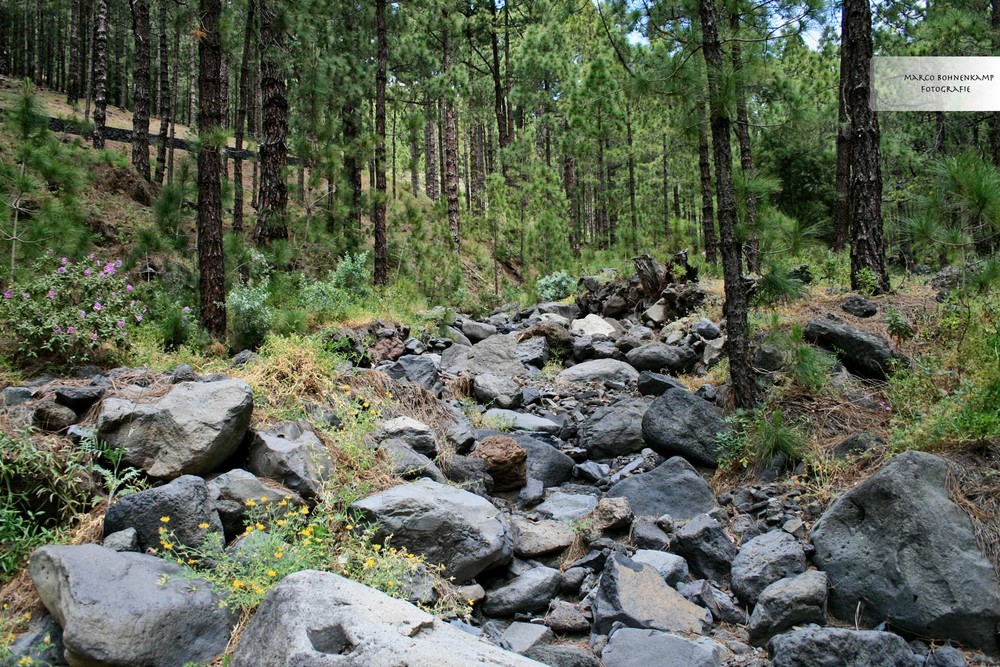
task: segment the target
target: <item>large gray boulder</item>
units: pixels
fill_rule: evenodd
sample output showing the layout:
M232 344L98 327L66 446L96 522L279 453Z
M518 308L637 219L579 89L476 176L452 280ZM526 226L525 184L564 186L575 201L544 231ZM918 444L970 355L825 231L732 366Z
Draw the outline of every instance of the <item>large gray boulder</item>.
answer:
M639 374L637 370L625 362L607 358L587 361L577 364L559 373L556 378L556 382L567 383L583 383L592 382L599 383L608 382L629 383L637 381Z
M393 543L425 557L431 563L444 565L445 576L454 576L458 582L467 581L485 570L509 562L512 557L512 536L508 520L488 501L470 492L428 480L421 480L392 488L356 502L350 508L363 514L364 519L378 524L374 540L381 541L391 536Z
M250 386L242 380L227 379L214 382L184 382L174 385L164 397L152 403L136 403L120 398L109 398L104 401L97 419L97 436L112 447L123 449L123 463L143 470L153 478L171 479L187 474L204 475L213 471L236 451L248 430L253 406L253 398Z
M715 581L721 581L730 576L731 563L737 554L737 549L718 521L707 514L702 514L693 518L675 531L673 549L686 560L693 573L701 577Z
M527 433L512 433L507 434L528 452L527 466L527 476L529 480L533 479L541 481L544 487L556 486L570 479L575 464L572 458L555 447Z
M641 451L645 446L642 431L642 418L649 405L649 401L640 399L624 399L606 407L596 409L579 428L578 437L579 446L587 449L590 458L598 458L619 456Z
M619 553L608 558L592 601L595 632L608 633L616 621L627 627L652 629L687 634L705 634L711 623L711 612L688 601L663 580L662 575L652 566L635 562Z
M284 499L290 507L295 508L304 504L303 499L296 493L288 489L267 485L249 471L238 469L234 469L213 478L207 482L211 498L215 503L227 536L231 538L242 533L250 517L248 501L259 504L279 503Z
M509 582L488 592L482 608L483 613L495 617L508 617L518 613L528 613L541 611L547 608L551 600L556 597L563 582L562 574L558 569L547 567L537 567L524 572Z
M562 552L573 544L575 535L572 529L565 522L548 519L534 520L515 515L511 519L511 525L513 533L513 547L515 555L524 558L532 558Z
M664 370L674 373L682 373L693 369L699 358L690 348L670 345L656 342L644 345L630 350L626 356L627 362L639 371L659 371Z
M768 647L773 667L843 667L847 665L854 667L921 667L924 659L916 657L903 637L887 632L862 631L839 628L822 628L811 626L807 628L779 635L772 639Z
M518 407L522 401L523 394L521 388L509 377L502 377L487 373L481 373L473 379L473 391L478 401L483 404L503 409L510 409Z
M771 636L796 626L811 623L826 624L826 606L828 594L828 577L824 572L810 571L802 574L777 581L768 586L760 595L749 621L749 634L752 642L759 645Z
M314 571L303 571L288 576L267 594L242 636L233 656L232 667L302 667L334 665L345 667L387 667L391 665L432 665L444 667L464 667L468 665L519 667L540 667L540 663L499 648L462 631L408 603L334 574Z
M757 602L757 598L765 588L780 579L805 572L806 560L803 548L793 536L781 530L775 530L755 537L744 544L733 561L731 570L733 591L742 602L751 607Z
M527 370L518 358L516 337L511 334L497 334L489 337L473 345L469 352L468 361L472 370L473 374L488 373L502 377L527 376Z
M407 382L419 386L436 395L440 394L443 388L439 374L439 365L435 360L434 355L424 354L426 355L408 355L401 357L396 361L385 368L385 373L390 377L398 381ZM458 345L454 345L449 349L468 349Z
M884 621L895 628L924 637L952 639L966 645L993 652L998 650L997 627L1000 622L1000 595L995 570L979 548L971 520L948 496L948 461L930 454L913 451L895 457L867 480L842 495L815 524L810 536L816 548L814 563L829 574L831 586L830 611L839 618L851 621L860 605L866 622L874 624Z
M806 340L834 352L849 371L864 378L877 379L885 379L892 370L892 361L905 359L901 355L894 351L887 340L881 336L864 331L827 318L815 318L808 323L802 332Z
M685 520L710 511L716 506L715 497L707 483L688 461L680 457L673 457L650 471L627 478L613 485L606 494L610 497L626 497L635 515L657 517L667 514L678 520Z
M430 458L416 451L403 440L396 438L383 440L377 447L387 455L393 466L393 473L404 479L418 479L422 477L427 477L443 484L447 479L438 467Z
M549 419L528 413L508 409L490 408L483 413L484 420L492 422L495 426L513 430L530 431L535 431L558 435L562 427L557 423Z
M250 447L247 469L257 475L278 481L308 500L318 496L325 481L333 472L334 466L331 454L306 422L288 422L276 428L258 431Z
M204 480L195 476L187 475L178 478L167 484L124 496L107 509L104 521L104 537L129 528L135 528L140 549L161 548L160 528L167 528L173 541L188 546L197 547L201 545L209 532L223 533L223 526L210 491ZM209 528L202 528L206 523Z
M648 446L663 456L683 456L694 464L715 467L718 461L718 448L717 435L728 428L719 410L708 402L684 389L668 389L653 401L642 420L642 432Z
M653 630L622 628L613 633L601 654L601 658L605 667L703 667L720 667L729 653L720 643L707 638L687 639L676 635Z
M77 546L46 546L33 553L29 565L30 574L41 601L62 627L66 662L75 667L106 665L136 665L172 667L189 663L208 664L226 649L236 618L206 581L185 576L179 566L156 557L135 553L119 553L97 545L88 544Z

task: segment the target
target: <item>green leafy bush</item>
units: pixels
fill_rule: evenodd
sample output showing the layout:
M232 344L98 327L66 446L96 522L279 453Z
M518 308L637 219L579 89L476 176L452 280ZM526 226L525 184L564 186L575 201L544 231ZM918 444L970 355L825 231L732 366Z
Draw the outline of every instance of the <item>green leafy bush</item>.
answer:
M258 283L238 286L230 291L226 302L229 319L229 340L230 348L236 351L247 349L255 350L261 346L270 330L272 319L272 312L267 303L269 295L266 281Z
M347 253L342 257L335 270L329 273L326 279L308 284L302 289L302 300L307 310L325 317L337 320L345 318L349 308L372 295L367 265L368 252L352 255Z
M0 295L0 325L6 333L0 348L5 355L19 363L39 362L62 367L106 359L108 355L120 355L129 349L129 332L142 322L146 310L137 297L135 288L118 272L122 260L105 262L92 255L86 260L75 262L65 257L57 259L50 255L35 265L28 279L13 284Z
M574 281L568 274L563 271L559 271L538 279L536 287L539 297L542 301L555 301L563 299L570 296Z

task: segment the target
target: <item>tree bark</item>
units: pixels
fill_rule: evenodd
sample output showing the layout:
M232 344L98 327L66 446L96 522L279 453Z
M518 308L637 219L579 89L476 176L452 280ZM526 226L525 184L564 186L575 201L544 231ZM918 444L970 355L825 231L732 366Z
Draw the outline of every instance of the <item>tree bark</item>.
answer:
M846 42L847 28L847 12L842 10L841 25L841 41L838 104L838 128L836 142L836 189L837 197L835 211L835 228L833 249L839 252L846 246L850 232L849 197L851 174L850 175L851 163L850 124L847 113L848 79L848 68Z
M720 248L723 265L727 330L727 349L730 366L730 385L735 405L742 408L755 407L757 395L756 380L752 365L748 319L748 295L743 280L742 263L743 249L737 233L737 208L732 178L732 160L730 132L730 121L720 95L721 79L724 75L722 54L718 36L717 15L714 0L701 0L700 19L703 36L703 51L707 67L710 112L719 214Z
M754 173L748 115L746 100L746 87L743 75L744 71L739 36L739 15L734 11L730 16L730 28L734 38L731 48L731 57L735 81L734 90L736 106L736 124L735 129L740 151L740 165L744 181L748 183L753 179ZM745 223L748 241L746 251L748 272L759 274L761 270L759 236L757 228L757 199L751 191L747 191L745 198Z
M409 164L411 192L414 197L418 196L420 184L419 170L420 154L420 143L414 121L411 119L406 122L408 131L409 145Z
M667 146L667 136L665 132L662 136L662 185L663 207L663 226L665 243L668 243L671 235L670 224L670 193L669 168Z
M212 135L220 129L222 112L220 94L221 39L219 29L221 10L221 0L200 0L199 83L200 97L198 127L203 140L198 153L198 250L200 285L200 317L202 326L215 338L224 338L226 331L225 290L225 277L222 235L222 220L220 150Z
M150 27L149 0L132 0L131 5L132 10L135 44L134 102L132 148L132 163L141 176L147 181L151 181L149 154L150 82Z
M188 89L187 122L189 126L193 126L195 122L197 98L198 71L196 65L195 50L197 41L193 33L189 43L189 66ZM196 23L193 27L194 30L201 30Z
M438 157L437 144L437 124L432 118L428 117L424 126L424 148L425 170L425 193L431 200L436 201L439 197Z
M244 141L247 110L252 94L250 90L250 71L253 60L252 52L256 5L255 0L249 0L244 35L242 58L238 91L239 98L235 120L235 146L236 154L234 158L234 189L233 232L242 234L243 228L244 199L243 180L243 160L240 154Z
M1000 0L990 0L991 16L991 22L992 36L991 45L994 56L1000 56ZM992 114L992 121L990 149L993 164L1000 168L1000 111L994 111Z
M261 162L260 209L255 235L258 244L265 245L275 240L288 238L286 215L288 196L284 173L287 162L288 102L286 96L285 81L278 63L281 53L283 39L279 15L280 10L276 0L264 0L260 3L261 31L261 44L260 61L262 101L262 135L259 153Z
M627 154L628 183L630 206L630 217L632 237L633 254L637 256L639 252L638 222L636 200L635 168L631 114L629 107L626 104L626 132Z
M376 140L374 154L375 170L374 235L374 272L373 281L375 285L385 285L388 281L388 260L386 218L387 187L385 162L386 156L386 95L388 50L386 20L386 0L375 0L377 53L375 118Z
M510 144L508 127L507 98L501 76L501 70L499 52L499 31L496 2L490 1L491 20L490 30L492 63L491 72L494 90L494 111L497 123L499 148L501 155L500 160L502 173L508 186L513 185L508 181L509 177L502 151Z
M449 231L453 248L456 253L460 253L459 206L457 125L454 108L450 99L443 99L444 115L444 183ZM451 65L451 52L447 21L443 38L443 70L445 77L449 76Z
M708 132L704 119L699 125L699 162L702 203L702 229L703 243L706 262L713 264L717 262L716 249L717 244L715 232L714 214L712 196L712 182Z
M169 148L167 162L167 183L173 183L173 177L175 151L174 142L178 114L179 90L180 54L180 30L175 28L174 34L173 55L174 53L173 61L174 65L172 74L170 98L170 107L171 111L169 115L170 123Z
M846 110L851 126L851 173L849 197L849 214L851 222L851 277L852 289L860 289L867 282L861 277L866 270L875 278L874 294L889 292L889 281L886 266L881 205L882 181L880 158L880 133L877 114L869 105L871 84L870 69L872 56L871 15L868 0L845 0L846 30L845 48L848 74Z
M93 117L94 123L93 144L96 149L101 149L105 148L104 130L106 117L107 58L108 34L107 25L108 9L107 0L96 0L94 49L93 50L93 72L94 106Z
M166 156L168 129L171 116L171 95L169 71L169 47L168 42L169 8L167 0L158 0L159 16L158 26L159 72L160 125L159 129L154 180L158 185L163 183L166 165Z

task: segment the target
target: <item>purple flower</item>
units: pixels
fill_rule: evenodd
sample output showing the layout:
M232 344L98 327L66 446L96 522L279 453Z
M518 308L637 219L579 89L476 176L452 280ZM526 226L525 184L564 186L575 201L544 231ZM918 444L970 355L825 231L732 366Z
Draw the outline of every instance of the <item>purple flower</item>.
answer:
M68 258L66 257L62 257L60 260L60 264L64 265L65 266L68 262Z
M69 326L66 331L67 331L68 334L75 334L76 330L75 327Z
M3 296L3 298L8 299L12 298L13 295L11 291L7 290L9 291L4 291Z
M123 264L122 259L121 261L120 259L115 262L115 267L117 268L121 268Z
M94 311L98 311L102 310L103 306L100 302L96 302L93 307Z
M142 322L143 318L142 315L136 315L135 318L137 322Z
M67 270L66 269L65 267L61 266L57 269L57 273L61 274L65 274Z
M185 306L182 310L182 312L186 314L190 312L190 307Z
M124 328L126 325L125 321L121 320L120 320L116 323L119 328Z
M115 264L111 263L107 263L103 269L103 273L109 275L114 275L116 272Z
M146 313L148 308L144 307L141 312L144 313Z
M80 313L80 318L83 319L87 317L86 311L81 310Z
M96 255L96 253L91 253L88 257L88 259L94 259Z
M99 338L98 333L95 332L91 334L91 340L97 341L96 340Z
M50 300L55 298L56 294L55 291L50 289L47 293L47 296Z
M53 332L58 335L62 333L62 330L60 326L55 326Z
M89 277L90 275L91 277L92 273L90 269L85 269L84 271L84 275Z
M30 294L27 292L22 292L22 297L26 299L30 298Z
M129 293L133 292L134 288L131 284L127 284L126 287L126 291Z

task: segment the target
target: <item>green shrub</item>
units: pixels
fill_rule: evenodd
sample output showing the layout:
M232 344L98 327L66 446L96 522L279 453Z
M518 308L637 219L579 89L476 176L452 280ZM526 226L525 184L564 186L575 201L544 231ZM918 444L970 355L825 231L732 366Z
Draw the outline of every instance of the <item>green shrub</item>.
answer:
M342 290L347 292L356 298L365 298L371 293L371 276L367 266L369 252L363 252L352 255L348 253L341 258L333 272L329 275L327 280L333 288Z
M793 301L802 298L806 292L805 286L800 280L789 277L786 267L771 263L758 282L753 293L753 301L755 305L771 305Z
M796 385L811 392L817 392L828 384L830 379L830 373L836 363L835 358L828 353L804 341L802 326L797 324L792 326L791 332L789 336L789 345L791 349L790 360L785 371Z
M60 367L72 366L100 359L108 354L120 356L129 349L129 333L143 321L145 309L135 294L135 288L117 272L122 264L121 260L104 262L91 255L86 261L74 262L65 257L57 259L51 256L38 262L33 269L31 278L15 283L3 292L0 302L0 324L6 333L0 347L5 355L19 363L41 362Z
M573 279L569 275L563 271L559 271L538 279L536 287L539 297L543 301L555 301L563 299L570 296L574 283Z
M269 295L267 287L267 280L256 284L240 285L232 289L227 298L226 303L229 320L229 347L236 352L245 349L255 350L262 345L271 327L272 319L272 312L267 303Z

